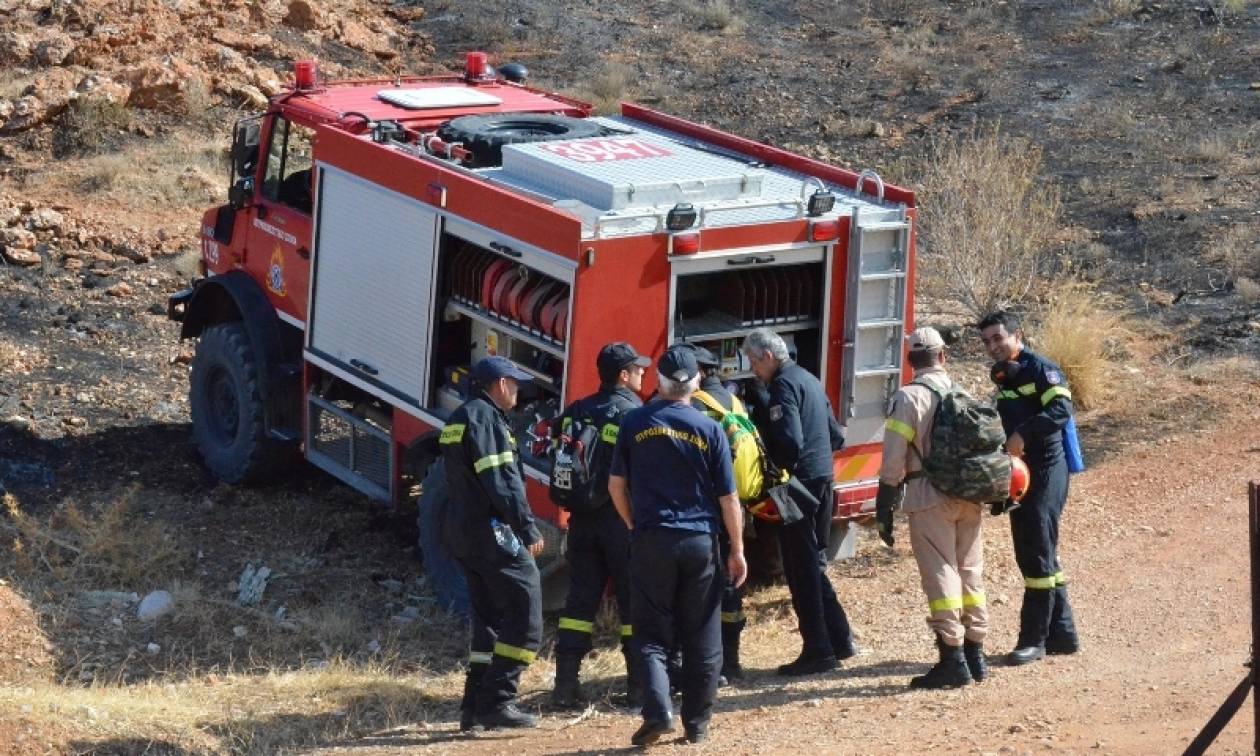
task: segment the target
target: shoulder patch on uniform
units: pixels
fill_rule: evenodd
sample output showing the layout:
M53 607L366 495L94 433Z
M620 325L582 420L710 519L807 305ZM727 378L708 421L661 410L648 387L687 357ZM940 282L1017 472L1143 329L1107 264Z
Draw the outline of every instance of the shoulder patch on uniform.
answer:
M1056 370L1047 370L1045 373L1045 377L1047 382L1052 385L1062 384L1063 380L1061 373Z
M783 417L783 410L781 405L772 405L769 409L769 416L772 421L780 421Z

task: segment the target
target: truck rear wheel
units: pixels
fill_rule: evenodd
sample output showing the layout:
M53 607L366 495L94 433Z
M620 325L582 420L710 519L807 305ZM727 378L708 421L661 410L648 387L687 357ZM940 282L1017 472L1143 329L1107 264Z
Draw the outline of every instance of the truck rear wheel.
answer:
M468 615L470 607L466 582L462 570L456 561L443 547L441 527L444 514L450 504L448 487L444 469L444 461L439 459L430 465L424 480L418 504L417 520L422 561L427 579L441 607L450 612L464 616Z
M239 322L229 322L206 327L199 340L192 367L190 386L190 404L194 438L206 465L219 480L231 484L257 481L263 472L272 450L265 428L265 410L259 387L259 366L243 325Z
M502 163L502 147L506 144L564 140L594 137L606 134L604 127L593 121L566 116L538 114L496 114L458 117L444 124L437 130L437 136L447 143L462 143L474 156L474 167L496 166Z

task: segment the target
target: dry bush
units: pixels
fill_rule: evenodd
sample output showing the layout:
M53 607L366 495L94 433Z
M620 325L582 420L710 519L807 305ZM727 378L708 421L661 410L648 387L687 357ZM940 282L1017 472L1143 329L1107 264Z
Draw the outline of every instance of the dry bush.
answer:
M892 77L913 92L918 90L930 81L932 72L929 62L922 51L909 46L888 47L881 56L879 66L880 70Z
M1239 277L1235 283L1235 289L1245 304L1252 305L1260 304L1260 283L1246 277Z
M1026 141L1002 136L996 128L961 139L937 144L929 160L924 185L919 244L923 285L929 294L959 302L978 318L986 313L1024 301L1046 266L1048 243L1060 227L1061 204L1058 190L1041 175L1041 151Z
M24 512L14 499L6 499L7 513L18 535L14 548L18 567L33 572L45 571L60 581L77 584L123 586L139 590L154 587L167 579L186 558L173 537L158 522L147 522L133 512L133 501L139 491L137 486L86 512L79 504L65 502L44 522Z
M727 0L692 0L683 5L682 11L692 25L700 30L713 31L723 31L730 30L736 21L736 15Z
M1235 282L1241 278L1260 278L1260 226L1240 224L1229 227L1222 231L1216 242L1207 251L1206 257L1209 263L1219 266Z
M59 127L52 132L52 148L54 156L63 157L75 155L94 155L117 150L122 146L131 123L131 114L124 103L103 97L82 97L72 101L59 119Z
M1088 3L1090 7L1088 12L1087 21L1092 24L1100 24L1124 18L1132 18L1136 12L1144 6L1142 0L1094 0Z
M619 63L608 63L582 87L575 89L574 96L578 99L590 102L596 113L602 115L615 114L619 112L620 101L625 98L632 84L637 78L637 74L632 67Z
M1068 281L1058 286L1049 296L1046 309L1037 329L1037 348L1059 365L1067 377L1075 405L1082 409L1097 409L1106 399L1107 369L1114 346L1122 340L1125 332L1117 316L1111 312L1095 287L1080 281Z

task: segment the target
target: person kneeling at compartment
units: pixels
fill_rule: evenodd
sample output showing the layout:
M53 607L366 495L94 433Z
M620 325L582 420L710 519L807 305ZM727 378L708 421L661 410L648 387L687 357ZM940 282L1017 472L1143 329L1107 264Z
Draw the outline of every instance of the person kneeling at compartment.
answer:
M742 537L743 513L739 504L727 438L720 426L687 403L699 384L699 368L693 348L678 344L668 349L658 362L658 398L626 415L619 431L609 483L613 503L631 533L632 620L644 681L643 723L631 739L635 746L649 745L675 729L666 662L670 649L681 648L683 661L681 717L688 742L705 740L715 700L722 656L719 609L724 579L741 586L747 574ZM718 534L724 525L731 546L724 577L719 557Z

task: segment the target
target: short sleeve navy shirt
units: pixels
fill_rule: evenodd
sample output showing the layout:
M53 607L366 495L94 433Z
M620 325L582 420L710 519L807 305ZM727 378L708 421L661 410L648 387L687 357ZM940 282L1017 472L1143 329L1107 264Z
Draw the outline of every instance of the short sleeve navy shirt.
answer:
M715 533L719 531L721 518L718 498L736 492L728 441L720 426L713 420L686 404L670 400L658 399L627 414L622 423L614 453L611 474L627 479L635 529L641 531L655 526Z

